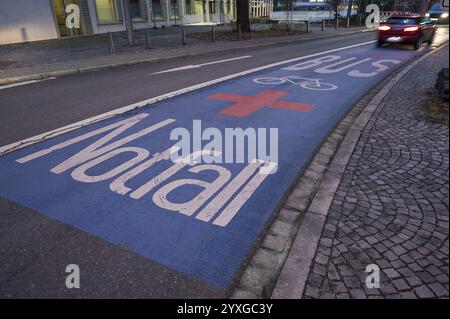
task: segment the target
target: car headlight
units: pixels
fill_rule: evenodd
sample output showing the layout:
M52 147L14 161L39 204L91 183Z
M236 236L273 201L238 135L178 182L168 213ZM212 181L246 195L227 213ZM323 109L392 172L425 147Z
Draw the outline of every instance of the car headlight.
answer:
M430 13L426 13L426 17L429 17L430 15Z
M450 15L447 13L442 13L441 16L441 18L446 18Z

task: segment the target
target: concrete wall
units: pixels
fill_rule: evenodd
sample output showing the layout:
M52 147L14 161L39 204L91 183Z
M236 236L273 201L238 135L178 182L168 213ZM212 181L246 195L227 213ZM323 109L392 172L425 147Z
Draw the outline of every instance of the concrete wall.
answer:
M0 45L5 44L41 40L57 38L58 34L55 23L53 14L49 0L0 0Z

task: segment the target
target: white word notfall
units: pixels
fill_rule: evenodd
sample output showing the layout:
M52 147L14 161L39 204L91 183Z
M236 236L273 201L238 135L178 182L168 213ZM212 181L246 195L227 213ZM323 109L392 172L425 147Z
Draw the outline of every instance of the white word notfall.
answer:
M226 167L215 164L202 164L196 160L207 154L216 157L220 156L221 152L209 149L205 150L194 150L183 159L172 162L173 153L181 150L177 144L152 154L145 148L129 145L134 141L175 123L175 119L167 119L156 123L120 138L126 131L149 116L145 112L123 120L88 132L20 158L15 161L24 164L89 139L99 136L97 140L76 153L64 159L49 171L55 174L69 172L72 179L78 182L85 183L109 182L109 189L116 194L138 200L153 192L152 200L154 204L168 211L175 211L187 216L191 216L200 221L207 222L223 227L227 226L258 188L271 173L277 171L277 162L267 162L263 160L255 159L248 162L241 171L233 174ZM137 187L132 188L129 182L136 177L162 161L167 161L171 163L170 167ZM200 191L183 202L174 202L169 199L169 195L174 191L180 193L189 185L199 187ZM212 170L217 177L213 180L205 180L198 178L176 178L178 174L186 174L186 170L190 175ZM110 159L124 153L133 155L130 159L119 164L111 165ZM88 173L94 168L101 168L101 174L93 175Z

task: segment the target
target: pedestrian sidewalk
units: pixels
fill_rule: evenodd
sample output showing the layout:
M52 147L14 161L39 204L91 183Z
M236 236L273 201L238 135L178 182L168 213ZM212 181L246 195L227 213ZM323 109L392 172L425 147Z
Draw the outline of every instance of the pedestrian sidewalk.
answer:
M438 71L449 65L449 51L447 46L437 52L428 56L397 80L393 87L385 87L371 100L361 102L367 106L359 105L361 114L351 127L334 157L329 163L321 184L311 204L304 209L305 214L272 296L278 298L449 298L449 144L448 103L444 108L444 121L437 122L428 116L434 86ZM366 266L376 264L380 270L380 289L366 287ZM325 187L329 190L334 182L337 191L326 193Z
M121 32L115 36L119 52L115 54L109 54L108 49L106 35L57 40L53 40L5 46L0 46L0 85L29 80L38 80L46 77L67 75L113 67L140 63L157 61L186 56L190 56L248 48L270 46L345 35L368 31L362 27L343 28L336 30L330 27L322 31L317 27L311 28L311 33L245 40L206 42L188 36L186 45L181 45L181 29L173 27L165 30L151 30L151 49L146 49L143 43L145 33L141 31L137 36L139 46L129 47L124 44L126 40ZM190 30L197 32L207 32L210 28L203 27Z
M283 298L287 299L318 298L449 298L449 157L448 102L439 104L441 116L437 116L433 92L438 70L448 66L449 48L446 42L440 47L411 62L382 81L357 103L327 138L304 170L258 245L253 256L243 271L230 298ZM374 264L380 268L380 289L366 288L366 267Z

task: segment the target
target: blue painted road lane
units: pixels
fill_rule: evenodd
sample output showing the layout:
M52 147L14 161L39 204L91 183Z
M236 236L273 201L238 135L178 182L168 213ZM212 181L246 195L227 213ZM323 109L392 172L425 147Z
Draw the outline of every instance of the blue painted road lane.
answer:
M407 50L377 49L370 44L303 60L234 79L157 103L44 141L0 157L0 196L16 202L139 254L166 266L219 287L227 287L233 275L244 260L255 240L298 173L333 127L365 93L385 76L419 53ZM193 133L193 120L200 120L203 129L214 127L224 132L226 128L278 128L279 146L278 170L273 174L261 174L259 162L237 164L173 163L170 159L170 149L177 142L169 139L174 128L187 128ZM258 96L271 101L263 104Z

